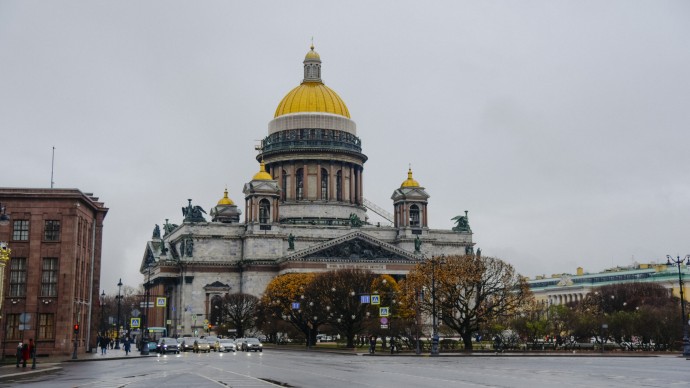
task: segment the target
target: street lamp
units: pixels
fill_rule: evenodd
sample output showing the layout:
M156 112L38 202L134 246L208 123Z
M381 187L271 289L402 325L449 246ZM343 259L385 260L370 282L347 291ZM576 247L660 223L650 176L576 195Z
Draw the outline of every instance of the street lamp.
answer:
M688 337L688 326L687 317L685 313L684 286L681 269L681 265L685 259L685 265L690 267L690 255L686 255L684 259L681 259L679 255L675 259L671 256L667 254L667 266L671 266L675 264L678 269L678 273L680 292L681 314L681 320L683 331L683 356L688 357L690 356L690 340Z
M148 275L147 281L145 285L145 313L143 317L141 338L140 355L149 355L148 342L147 332L148 330L148 319L149 297L149 292L151 272L151 268L154 262L154 257L148 257L146 263Z
M101 312L101 333L105 332L105 322L104 315L105 299L106 295L104 289L101 294L99 299Z
M436 284L435 273L436 263L438 259L432 257L431 261L432 267L432 319L432 344L430 356L434 357L439 355L439 339L437 318L436 303ZM443 264L443 262L439 262L439 264Z
M120 348L120 336L119 338L120 330L120 325L121 301L122 297L121 292L122 283L120 277L118 284L117 283L118 288L118 292L117 299L118 303L117 304L118 309L117 310L117 319L116 342L114 348L119 350Z

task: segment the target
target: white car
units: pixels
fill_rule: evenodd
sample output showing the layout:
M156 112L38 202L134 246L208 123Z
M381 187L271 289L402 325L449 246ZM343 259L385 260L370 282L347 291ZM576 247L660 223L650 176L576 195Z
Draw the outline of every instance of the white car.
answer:
M219 339L218 342L218 351L221 352L236 352L237 348L237 346L234 340L230 339Z

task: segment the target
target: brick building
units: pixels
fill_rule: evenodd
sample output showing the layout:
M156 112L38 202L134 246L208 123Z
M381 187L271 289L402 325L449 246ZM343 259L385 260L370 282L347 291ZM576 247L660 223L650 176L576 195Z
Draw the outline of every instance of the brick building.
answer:
M5 268L2 298L2 316L0 330L3 356L13 356L18 343L33 338L37 347L37 355L67 355L72 353L76 342L78 353L82 353L94 346L98 321L90 318L95 315L93 309L98 307L98 295L100 283L102 232L103 220L109 210L90 193L84 193L77 189L52 189L0 188L0 202L10 220L0 227L0 241L6 242L11 250L10 259ZM74 334L74 324L79 324L78 334Z

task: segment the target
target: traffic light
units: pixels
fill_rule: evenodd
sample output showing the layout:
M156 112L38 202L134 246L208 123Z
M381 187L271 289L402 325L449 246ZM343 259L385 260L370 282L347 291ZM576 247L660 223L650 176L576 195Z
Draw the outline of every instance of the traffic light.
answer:
M79 330L79 324L74 324L73 329L74 334L78 334Z
M212 324L210 323L206 326L208 327L208 331L210 331L212 327Z

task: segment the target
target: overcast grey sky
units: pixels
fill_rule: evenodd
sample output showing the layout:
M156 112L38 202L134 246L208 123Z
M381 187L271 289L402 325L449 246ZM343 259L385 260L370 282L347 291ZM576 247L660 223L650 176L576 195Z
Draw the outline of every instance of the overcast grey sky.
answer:
M365 197L392 212L390 196L406 177L408 164L430 195L429 222L433 228L451 229L451 218L468 210L475 241L484 253L510 261L523 276L574 272L579 265L591 273L618 265L661 260L668 254L690 254L690 151L690 1L350 1L346 2L300 1L248 2L230 1L0 1L0 187L50 187L51 149L55 146L55 187L77 188L100 197L110 209L105 222L102 287L112 293L118 280L134 287L143 281L137 270L155 223L180 223L187 197L209 212L228 187L231 199L243 206L242 186L258 171L253 145L267 134L267 125L282 97L302 80L302 61L312 38L323 62L322 78L347 104L369 160L365 165Z

